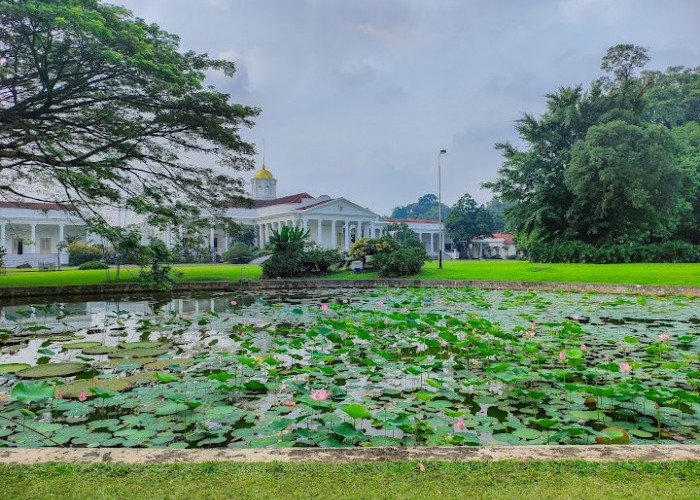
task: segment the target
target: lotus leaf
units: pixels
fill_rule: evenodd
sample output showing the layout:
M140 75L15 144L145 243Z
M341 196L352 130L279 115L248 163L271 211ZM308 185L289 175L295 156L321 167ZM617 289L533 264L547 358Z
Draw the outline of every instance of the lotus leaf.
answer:
M67 362L65 363L49 363L32 367L16 372L16 375L21 378L40 378L63 377L75 375L84 371L89 367L86 363Z
M149 357L151 358L159 356L168 352L168 348L151 347L149 348L119 349L115 352L108 354L108 358L144 358Z
M9 363L5 364L0 364L0 374L15 373L19 371L30 367L31 365L24 363Z
M84 341L82 342L77 342L62 344L63 349L70 350L82 350L86 348L92 348L102 346L102 342L92 341Z
M14 386L11 392L11 396L19 401L26 402L38 402L54 396L54 390L52 386L46 383L34 383L20 382Z

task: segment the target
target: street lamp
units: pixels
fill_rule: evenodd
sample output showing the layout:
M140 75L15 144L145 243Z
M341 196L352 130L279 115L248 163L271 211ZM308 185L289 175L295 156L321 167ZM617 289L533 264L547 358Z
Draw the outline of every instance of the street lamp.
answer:
M438 200L439 204L438 205L439 232L439 268L442 269L442 257L444 245L443 236L442 226L441 203L441 156L447 153L446 149L441 149L438 155L438 169L439 179Z

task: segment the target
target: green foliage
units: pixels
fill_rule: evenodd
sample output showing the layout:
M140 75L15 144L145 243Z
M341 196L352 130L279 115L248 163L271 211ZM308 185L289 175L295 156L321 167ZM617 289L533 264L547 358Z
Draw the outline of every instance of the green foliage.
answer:
M483 185L493 190L504 202L511 204L505 210L508 229L517 235L521 247L531 248L535 245L550 245L572 241L568 248L578 248L580 242L600 247L629 243L639 245L679 240L698 244L700 237L700 202L700 129L697 124L700 107L700 71L673 67L665 73L644 72L640 78L635 72L649 60L645 49L632 45L618 45L609 49L600 67L611 75L594 80L589 90L584 92L581 86L564 88L548 95L546 112L539 118L526 114L515 126L526 147L520 150L509 144L497 144L505 158L497 180ZM566 255L585 255L586 252L560 250ZM538 248L529 255L544 255Z
M42 196L42 201L61 202L66 209L86 219L91 231L104 236L109 225L99 212L104 207L126 206L157 227L175 226L204 207L214 215L221 215L226 207L248 205L240 180L220 172L250 168L253 146L240 139L240 127L251 127L259 109L232 103L230 96L204 84L206 76L216 71L233 77L234 63L179 49L179 38L131 14L127 9L94 0L22 0L0 3L0 42L4 61L0 68L0 93L5 97L0 112L1 140L12 147L0 149L1 191L16 197L41 196L33 186L42 185L41 193L58 193ZM194 158L206 152L221 169L204 166Z
M98 261L88 261L78 266L78 270L89 270L108 269L108 265L104 262Z
M495 223L491 211L484 206L478 206L471 196L467 193L460 198L447 217L444 222L445 227L452 240L457 246L460 252L465 252L472 239L479 236L489 236L495 231Z
M237 242L232 245L222 256L224 261L234 264L239 264L251 262L249 261L253 259L253 251L246 243L242 242Z
M408 224L404 223L389 223L384 230L384 235L385 235L399 243L400 246L404 247L423 248L423 245L414 231L409 228Z
M0 246L0 267L4 267L4 259L6 255L6 250L4 247Z
M408 276L418 274L421 270L427 257L424 248L403 247L388 253L382 253L376 254L373 258L372 263L379 271L379 276L384 277Z
M67 249L69 253L69 266L79 266L83 263L100 260L103 256L103 251L95 245L75 242L67 245Z
M604 264L617 263L640 263L644 262L655 263L695 263L700 262L700 246L680 241L670 241L659 243L642 245L636 244L596 246L577 240L571 240L553 244L535 243L529 249L530 260L536 262L571 263L575 262Z
M590 127L585 137L572 147L571 162L564 175L564 183L573 195L574 200L566 215L569 226L582 240L595 245L606 245L614 243L643 243L664 239L674 232L677 222L676 209L680 201L680 173L674 161L674 142L668 130L660 125L638 126L617 120Z
M367 257L382 253L389 253L398 249L401 245L398 240L392 238L386 235L379 238L361 238L351 245L350 252L353 257L367 262Z
M395 207L392 211L391 218L405 219L438 220L438 197L433 194L426 194L418 199L417 203L412 203L405 206ZM443 218L449 213L450 209L447 205L442 204L441 210L441 214Z
M329 271L331 267L342 263L342 258L336 249L324 249L313 246L307 249L306 241L310 235L309 231L284 226L280 231L273 230L270 239L273 250L271 257L262 264L263 276L267 278L288 277L296 277L325 274Z

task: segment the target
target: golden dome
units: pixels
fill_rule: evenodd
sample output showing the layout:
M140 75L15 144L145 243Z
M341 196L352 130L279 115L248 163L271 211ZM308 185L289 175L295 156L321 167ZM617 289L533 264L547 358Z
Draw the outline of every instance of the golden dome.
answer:
M274 178L270 171L267 170L265 164L263 164L260 170L256 171L254 175L254 178L261 179L272 179Z

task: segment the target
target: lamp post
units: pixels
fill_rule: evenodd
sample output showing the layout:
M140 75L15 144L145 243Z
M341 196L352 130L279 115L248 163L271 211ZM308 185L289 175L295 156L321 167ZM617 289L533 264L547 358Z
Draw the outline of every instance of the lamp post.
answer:
M439 201L438 208L439 230L439 268L442 269L442 257L444 245L443 238L442 224L441 203L441 156L447 153L446 149L441 149L438 155L438 174L439 178L438 201Z

